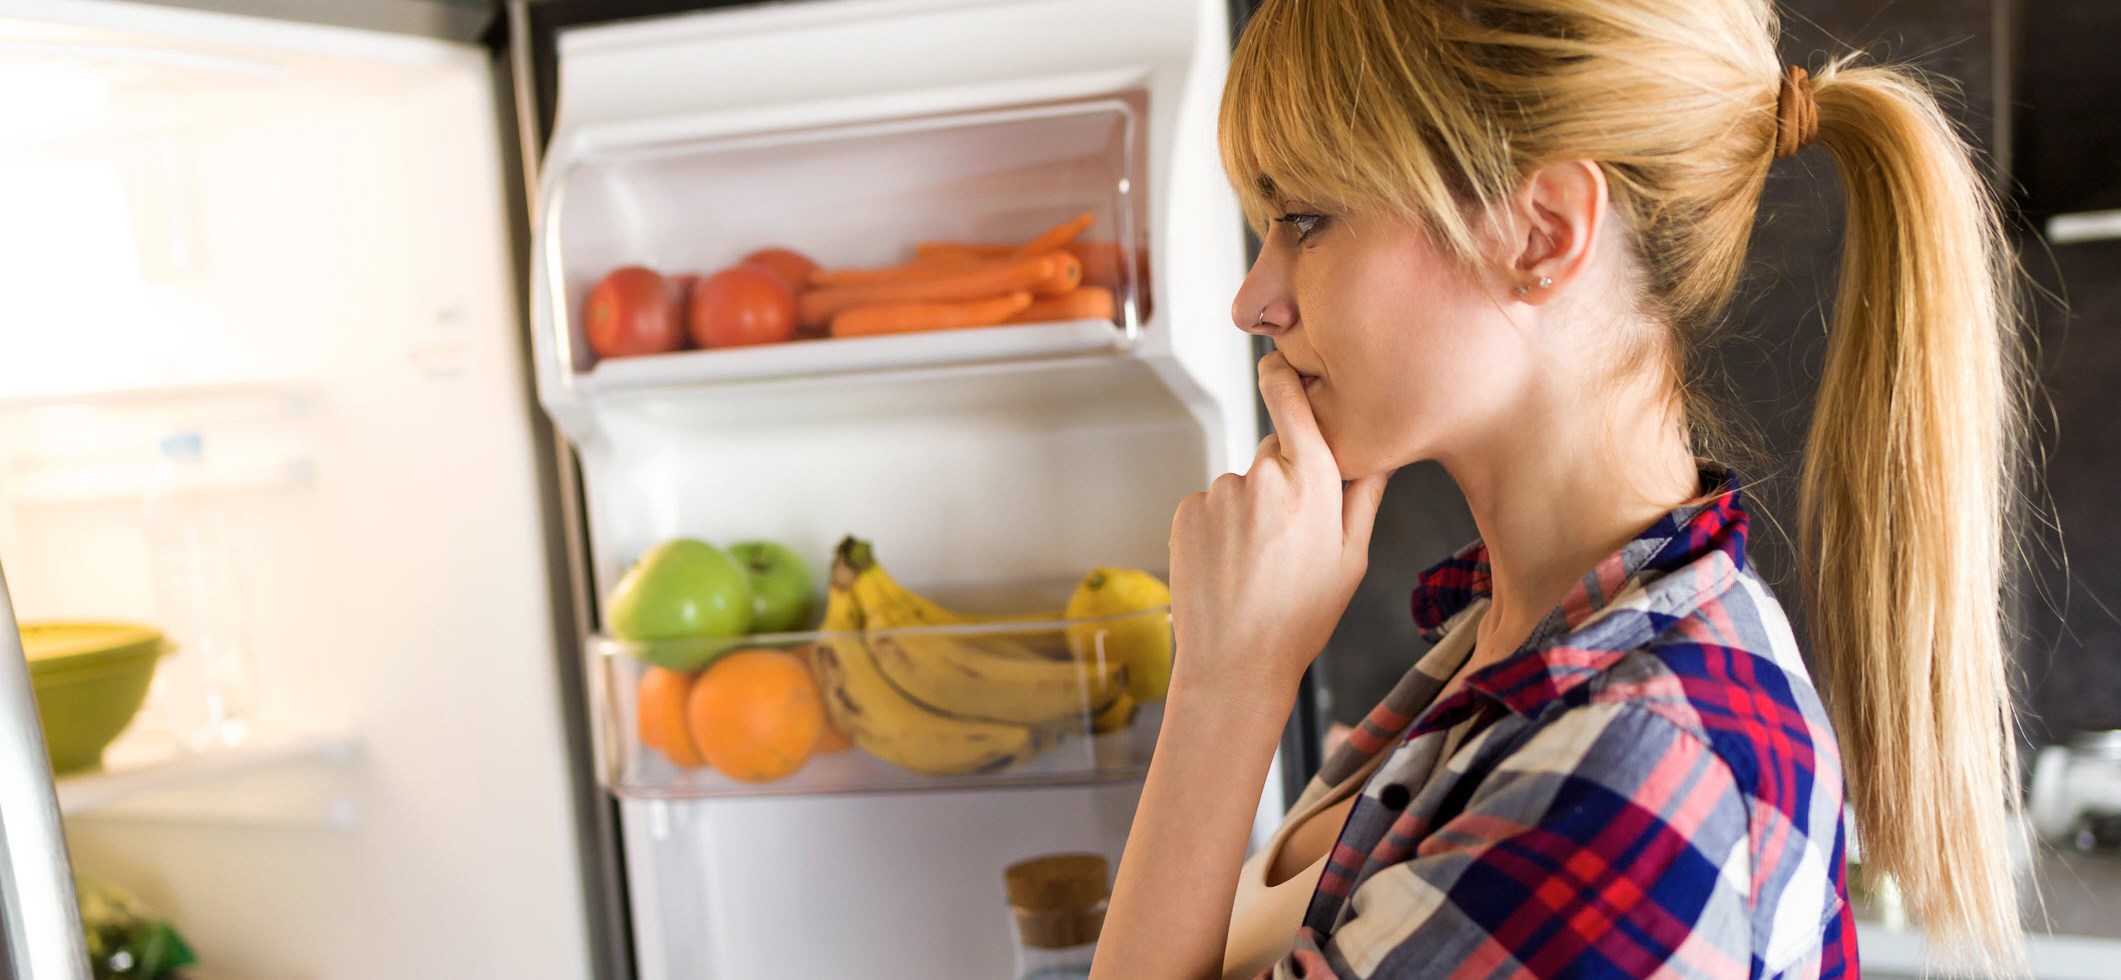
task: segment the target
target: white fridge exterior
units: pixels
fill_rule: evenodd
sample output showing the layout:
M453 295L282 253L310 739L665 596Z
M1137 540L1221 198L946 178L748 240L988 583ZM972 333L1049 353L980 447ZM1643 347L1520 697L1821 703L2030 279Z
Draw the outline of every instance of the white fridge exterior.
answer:
M418 38L130 4L12 0L0 4L0 286L12 299L0 336L0 552L20 617L156 620L137 496L160 424L203 427L206 464L242 517L246 629L259 687L258 749L316 737L354 751L132 792L161 770L59 782L74 865L128 887L174 923L202 957L201 980L515 977L577 980L590 972L555 670L531 405L506 214L521 189L505 182L488 55L480 48Z
M220 77L176 103L220 106L179 120L196 228L218 265L194 278L118 287L115 336L41 331L88 269L123 256L49 249L14 234L19 316L0 325L0 373L0 404L17 420L54 406L142 397L159 406L216 400L279 406L301 458L250 494L253 642L266 730L328 733L360 747L333 771L322 818L299 792L290 805L86 814L69 827L76 862L135 883L211 957L210 977L576 977L590 974L569 784L560 700L548 651L583 639L553 634L543 532L534 456L531 391L580 455L591 592L602 596L631 559L664 537L773 537L819 557L847 531L876 539L896 572L914 583L1068 577L1099 563L1158 568L1177 499L1248 459L1257 438L1249 338L1232 328L1227 305L1243 272L1242 221L1214 153L1215 113L1229 37L1223 0L824 0L571 29L559 38L558 122L537 176L527 362L509 265L503 156L485 50L415 38L97 0L0 0L0 69L29 50L157 49L144 63L173 78ZM706 270L786 234L838 264L887 260L794 193L660 202L598 172L595 160L659 143L883 123L1109 97L1132 100L1144 185L1123 189L1148 248L1155 304L1121 334L1014 352L913 354L896 367L822 374L797 369L597 388L572 372L559 329L607 265L643 260ZM1085 848L1117 858L1140 786L1127 780L1084 785L622 802L623 842L636 966L641 977L1006 976L1010 935L1000 870L1027 855ZM145 582L93 572L140 561L120 491L44 494L0 474L0 544L21 616L154 617ZM1021 234L1033 215L950 215L947 200L906 195L889 219L931 235ZM676 206L746 224L740 234L672 234ZM57 144L0 146L0 168L44 166ZM568 182L605 184L608 206L562 208ZM1275 774L1259 805L1263 829L1283 808ZM251 800L278 792L255 781L218 791ZM628 253L640 242L670 242L667 254Z

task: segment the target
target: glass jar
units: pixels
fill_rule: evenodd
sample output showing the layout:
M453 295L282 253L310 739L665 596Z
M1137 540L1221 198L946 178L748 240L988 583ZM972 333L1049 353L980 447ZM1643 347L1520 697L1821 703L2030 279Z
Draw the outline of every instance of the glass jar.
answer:
M1015 925L1016 980L1087 980L1109 897L1108 861L1100 854L1053 854L1018 862L1004 872Z

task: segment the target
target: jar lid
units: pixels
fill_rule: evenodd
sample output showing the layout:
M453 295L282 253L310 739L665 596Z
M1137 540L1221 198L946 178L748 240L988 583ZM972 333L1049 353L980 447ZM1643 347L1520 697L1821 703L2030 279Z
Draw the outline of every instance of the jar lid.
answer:
M1108 863L1102 855L1090 853L1048 855L1021 861L1006 868L1005 875L1009 901L1015 908L1027 912L1082 912L1100 908L1109 896Z

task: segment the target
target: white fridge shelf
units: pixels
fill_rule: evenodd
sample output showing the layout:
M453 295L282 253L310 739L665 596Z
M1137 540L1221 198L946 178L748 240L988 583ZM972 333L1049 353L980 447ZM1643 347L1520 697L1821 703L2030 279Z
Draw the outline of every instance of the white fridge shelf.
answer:
M837 375L1044 358L1111 350L1126 345L1126 335L1109 320L1093 319L1012 326L994 326L893 336L812 340L738 348L683 351L644 356L603 359L576 381L576 390L581 394Z
M125 738L111 746L102 769L60 777L55 783L61 812L66 817L107 816L192 822L350 829L358 820L358 803L351 784L351 764L358 752L358 739L338 733L275 733L253 737L242 744L192 752L141 738Z

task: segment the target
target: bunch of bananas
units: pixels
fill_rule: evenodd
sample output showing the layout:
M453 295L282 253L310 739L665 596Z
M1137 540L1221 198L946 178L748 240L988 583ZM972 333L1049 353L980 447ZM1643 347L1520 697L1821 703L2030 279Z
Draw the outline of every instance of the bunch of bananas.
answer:
M1067 734L1117 729L1130 722L1135 708L1125 665L1100 659L1080 659L1063 649L1050 655L1024 639L1034 634L995 631L993 625L1042 617L971 617L958 614L899 584L877 563L869 543L849 536L835 551L822 630L827 634L811 658L833 724L871 754L900 767L927 774L958 775L997 771L1032 757ZM928 627L989 627L955 631Z

